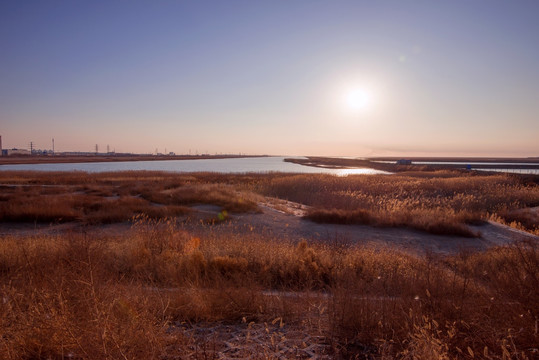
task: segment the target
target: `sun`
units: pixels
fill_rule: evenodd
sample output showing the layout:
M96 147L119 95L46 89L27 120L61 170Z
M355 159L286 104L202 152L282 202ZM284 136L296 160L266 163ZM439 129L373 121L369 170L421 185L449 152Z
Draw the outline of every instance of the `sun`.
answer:
M331 107L337 117L354 121L366 121L370 119L374 119L374 116L378 116L385 106L384 97L379 97L386 92L379 79L368 76L358 76L348 75L336 80L327 88L327 98L331 103Z
M358 113L368 109L371 105L371 95L368 90L364 88L354 87L355 88L350 88L345 91L342 96L342 105L346 111L354 113Z

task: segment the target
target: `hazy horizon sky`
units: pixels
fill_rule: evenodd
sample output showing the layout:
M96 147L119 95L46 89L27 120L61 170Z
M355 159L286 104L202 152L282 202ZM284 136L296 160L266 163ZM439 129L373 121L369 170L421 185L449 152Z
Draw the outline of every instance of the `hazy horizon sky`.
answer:
M57 151L93 151L97 143L100 150L145 153L172 151L181 154L190 152L346 156L399 155L478 156L539 156L539 1L507 1L485 0L453 1L203 1L5 1L0 1L0 132L4 148L27 148L31 140L39 149L50 149L52 137Z

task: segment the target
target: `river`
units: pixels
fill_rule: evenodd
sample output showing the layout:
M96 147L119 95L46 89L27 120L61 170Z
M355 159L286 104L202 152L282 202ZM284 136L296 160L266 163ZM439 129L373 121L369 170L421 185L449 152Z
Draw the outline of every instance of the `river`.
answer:
M347 169L331 169L305 166L283 161L285 157L250 157L246 158L208 159L184 160L164 160L116 162L67 163L18 164L0 165L0 171L80 171L92 173L122 171L137 171L141 170L152 171L191 172L243 173L253 172L258 173L278 172L293 173L323 173L344 176L356 174L390 174L386 172L367 168Z

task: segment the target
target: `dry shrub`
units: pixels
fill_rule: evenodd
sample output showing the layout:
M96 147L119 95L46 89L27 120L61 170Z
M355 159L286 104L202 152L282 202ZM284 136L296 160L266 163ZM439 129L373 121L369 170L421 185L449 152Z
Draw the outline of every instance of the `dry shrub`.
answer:
M122 197L115 199L109 199L97 202L85 208L88 212L85 218L87 223L92 224L114 223L127 221L132 218L135 214L144 212L144 210L150 207L147 201L139 198L129 197Z
M464 214L456 215L450 218L444 217L444 213L434 214L434 211L429 212L412 210L407 212L397 212L382 214L374 212L374 214L368 211L362 209L348 210L333 209L329 210L315 208L308 211L305 218L318 223L348 224L365 225L372 225L384 227L408 227L438 235L455 235L465 237L480 237L479 233L473 231L465 225L465 222L474 222Z
M539 185L532 183L526 183L518 177L509 175L474 175L457 172L445 172L440 176L433 173L409 176L401 175L350 176L343 178L328 175L284 175L267 179L259 184L259 190L264 194L278 197L315 207L307 216L311 219L321 222L375 224L379 226L390 226L409 227L433 233L474 237L479 235L469 229L465 224L478 224L491 213L514 208L539 205Z
M350 211L335 209L328 210L322 209L314 209L309 211L305 217L308 219L318 223L350 224L355 224L368 225L373 223L373 220L370 214L366 211L361 209L351 210Z
M187 214L191 211L186 207L173 205L167 206L156 206L143 199L129 196L119 198L103 200L95 202L84 207L87 213L84 219L87 224L102 224L124 222L138 215L143 214L151 218L162 218L173 217Z
M249 194L239 191L228 185L190 185L167 191L168 199L168 203L181 205L190 204L211 204L221 206L226 210L232 212L246 212L258 210L257 202L258 198L253 194Z
M6 201L0 201L0 221L35 222L65 222L77 220L81 220L87 224L102 224L122 222L126 221L135 215L144 213L153 218L161 218L186 215L190 212L189 208L182 206L152 204L141 198L130 196L123 196L110 198L98 196L92 191L92 195L76 193L70 194L48 194L48 188L33 188L29 191L17 191L5 195Z
M31 222L59 222L72 221L78 219L82 216L81 212L73 207L74 199L72 196L48 196L44 197L36 196L20 196L5 202L0 202L0 221Z
M533 233L536 235L539 235L539 209L516 209L514 210L507 210L499 211L492 219L515 228Z

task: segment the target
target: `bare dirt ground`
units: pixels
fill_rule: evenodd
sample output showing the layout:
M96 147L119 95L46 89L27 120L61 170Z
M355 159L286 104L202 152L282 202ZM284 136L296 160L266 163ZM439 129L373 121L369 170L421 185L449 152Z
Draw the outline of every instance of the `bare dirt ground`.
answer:
M450 254L465 250L483 250L496 246L524 240L539 241L538 236L491 221L479 226L469 226L482 235L478 238L468 238L455 236L435 235L407 228L385 228L360 225L319 224L302 218L308 207L297 203L267 197L264 202L259 203L260 213L227 214L224 221L219 218L223 211L220 207L212 205L197 205L192 207L193 213L188 217L179 219L179 226L202 236L206 233L216 232L233 234L254 232L289 241L297 241L320 242L341 245L387 246L413 253L422 254L428 251L443 254ZM0 235L30 236L40 234L59 234L68 232L87 233L112 236L131 231L130 223L93 226L86 226L76 223L51 224L5 223L0 225Z
M292 241L306 240L312 242L322 242L340 245L358 244L368 246L381 247L388 246L414 253L423 254L428 251L444 254L452 254L464 250L484 250L494 246L509 244L513 242L526 240L539 241L538 236L491 221L479 226L470 226L474 230L482 235L478 238L469 238L453 236L434 235L412 229L400 228L387 228L358 225L320 224L301 218L307 209L306 205L275 199L267 199L267 201L259 204L262 213L235 214L230 216L228 220L223 222L215 221L213 226L198 229L198 231L217 231L234 233L242 230L266 234L274 238ZM198 208L197 219L207 221L217 220L217 215L220 211L219 207L203 206ZM195 226L192 231L197 231Z

